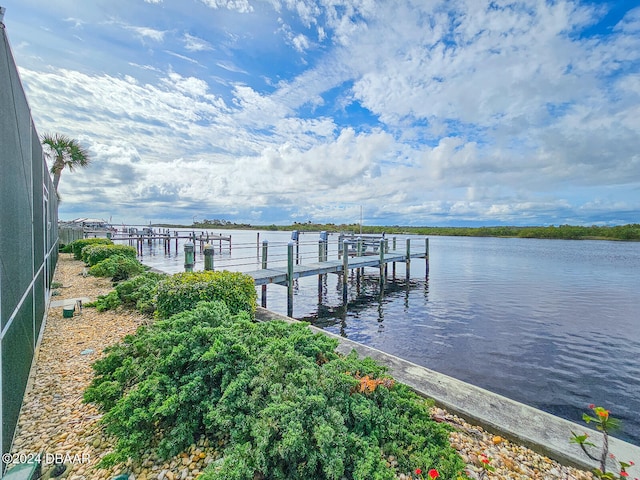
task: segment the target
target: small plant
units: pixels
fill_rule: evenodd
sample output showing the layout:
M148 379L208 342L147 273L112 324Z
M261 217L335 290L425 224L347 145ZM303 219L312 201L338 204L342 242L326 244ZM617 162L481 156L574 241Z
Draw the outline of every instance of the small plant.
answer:
M495 467L493 467L490 463L492 459L492 458L488 457L484 454L480 454L480 464L482 469L480 473L479 478L481 480L483 480L489 472L491 472L495 471Z
M63 284L61 282L57 282L55 281L51 283L50 288L53 289L57 289L63 287Z
M569 442L578 444L582 450L590 459L599 463L599 467L593 470L594 475L598 478L610 480L623 479L629 476L626 469L635 464L631 461L628 463L617 460L614 455L609 453L609 449L608 440L610 432L619 428L620 424L619 420L610 416L610 411L602 407L592 404L588 406L593 412L593 416L586 413L583 414L583 420L588 424L593 423L598 431L602 431L602 447L599 458L587 450L587 447L597 447L593 442L588 441L589 434L578 435L574 432L571 432L573 435ZM606 472L608 459L617 463L620 470L618 477L611 472Z
M427 473L427 478L433 480L434 480L440 476L439 472L435 469L429 469ZM416 470L415 468L415 473L420 480L424 479L423 474L422 476L423 471L419 468L417 468Z
M99 295L97 299L93 302L88 302L83 305L86 307L95 307L98 312L115 309L122 304L115 290L114 290L105 295Z

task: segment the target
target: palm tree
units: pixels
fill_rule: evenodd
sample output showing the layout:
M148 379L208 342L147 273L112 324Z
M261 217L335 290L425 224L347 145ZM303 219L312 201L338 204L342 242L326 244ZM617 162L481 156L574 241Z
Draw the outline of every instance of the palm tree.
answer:
M86 167L91 161L88 151L78 143L78 141L67 136L59 134L45 134L42 138L42 143L45 147L45 154L54 161L50 169L54 177L53 181L55 190L57 192L62 170L67 166L70 172L76 167Z

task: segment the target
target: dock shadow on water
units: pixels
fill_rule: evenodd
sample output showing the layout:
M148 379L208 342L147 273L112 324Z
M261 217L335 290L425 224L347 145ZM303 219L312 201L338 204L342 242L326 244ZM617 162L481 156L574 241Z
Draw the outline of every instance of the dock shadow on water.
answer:
M349 278L348 295L347 303L340 302L336 303L342 291L342 282L339 276L335 282L335 291L330 293L326 274L319 282L318 302L314 311L297 317L298 320L308 322L317 327L333 331L338 327L340 336L358 341L358 332L352 325L364 317L368 321L377 321L377 332L382 331L385 327L385 306L394 302L400 302L407 308L411 291L419 291L423 293L425 302L428 298L428 278L422 279L388 278L382 286L378 274L360 274L352 273Z

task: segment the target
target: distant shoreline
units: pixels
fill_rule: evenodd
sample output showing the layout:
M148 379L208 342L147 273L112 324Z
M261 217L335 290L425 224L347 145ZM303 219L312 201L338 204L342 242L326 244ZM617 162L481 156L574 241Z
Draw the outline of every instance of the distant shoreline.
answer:
M151 227L174 228L215 229L228 229L286 231L316 232L320 231L371 234L411 234L420 235L520 238L579 240L640 241L640 224L631 224L616 226L573 226L569 225L553 226L522 226L456 227L402 226L361 226L357 224L339 224L295 223L291 225L260 225L240 224L224 221L205 221L190 225L168 224L157 223Z

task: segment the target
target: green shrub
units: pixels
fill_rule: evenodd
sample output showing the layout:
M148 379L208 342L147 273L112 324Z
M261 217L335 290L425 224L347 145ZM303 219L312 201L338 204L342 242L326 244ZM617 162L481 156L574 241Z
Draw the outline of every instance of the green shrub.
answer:
M134 259L136 259L137 253L135 247L124 245L117 245L113 244L107 245L102 245L94 245L88 246L82 250L82 260L90 266L92 266L112 256L116 256L117 255Z
M113 255L97 263L89 269L89 274L100 277L111 277L114 282L125 280L131 277L140 274L146 269L137 259L123 256L121 255Z
M60 246L60 252L63 253L73 253L73 247L72 243L64 245L62 243Z
M233 315L245 310L253 316L256 306L256 292L253 279L249 276L238 272L218 271L203 271L201 272L188 272L176 274L159 283L157 299L157 313L162 318L168 318L172 315L195 307L198 302L220 300L226 303Z
M159 282L167 278L166 274L151 272L145 272L119 284L115 288L122 303L127 306L133 307L143 313L153 313L156 307L157 287Z
M73 252L75 260L82 260L82 251L85 246L103 244L101 245L110 244L114 243L110 240L105 238L90 238L86 239L82 239L76 240L69 244Z
M105 295L99 295L97 299L93 302L88 302L83 305L86 307L95 307L98 312L115 309L121 304L120 300L114 290Z
M322 334L313 334L303 323L291 324L277 321L254 324L245 311L234 317L224 302L202 302L193 309L143 327L106 351L106 355L94 364L95 378L85 392L84 401L97 403L105 413L102 420L107 432L117 438L115 451L104 458L102 464L107 465L145 456L150 448L163 457L178 454L202 436L223 447L223 460L207 468L201 480L266 478L273 479L392 479L399 474L436 467L442 478L454 478L465 468L462 460L449 445L450 426L430 420L428 402L384 374L384 368L370 359L359 359L355 352L345 357L334 352L338 342ZM390 455L396 456L397 467L391 466L387 460Z

